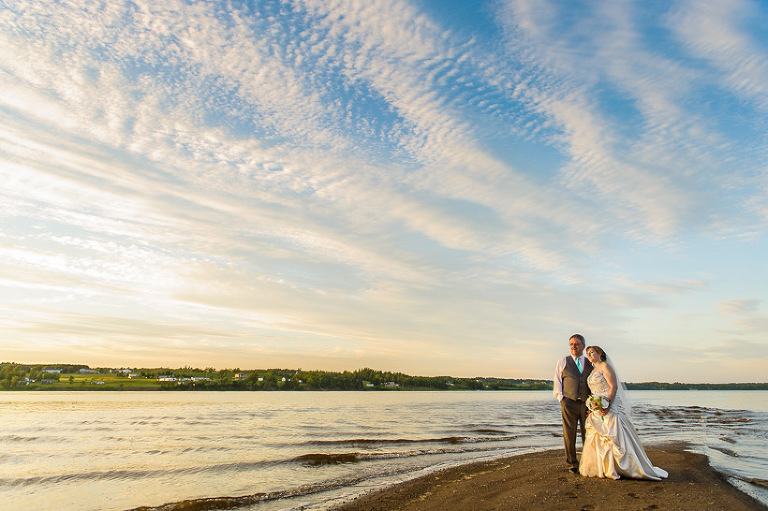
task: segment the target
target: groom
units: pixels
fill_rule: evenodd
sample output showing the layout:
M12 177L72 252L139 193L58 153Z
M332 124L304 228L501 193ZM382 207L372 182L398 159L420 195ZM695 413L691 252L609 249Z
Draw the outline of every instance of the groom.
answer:
M553 394L560 402L561 406L566 462L570 471L577 474L579 464L576 453L576 438L579 425L583 445L585 434L585 424L587 413L586 401L589 394L587 378L594 367L584 355L585 339L581 334L573 334L569 340L571 354L559 360L556 365L553 386Z

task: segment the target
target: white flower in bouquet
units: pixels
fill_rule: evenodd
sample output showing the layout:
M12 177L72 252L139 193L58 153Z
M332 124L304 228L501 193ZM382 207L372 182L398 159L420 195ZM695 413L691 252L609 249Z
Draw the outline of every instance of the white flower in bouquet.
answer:
M587 398L587 402L586 402L588 409L594 412L607 409L610 404L608 399L603 396L595 395L591 395Z

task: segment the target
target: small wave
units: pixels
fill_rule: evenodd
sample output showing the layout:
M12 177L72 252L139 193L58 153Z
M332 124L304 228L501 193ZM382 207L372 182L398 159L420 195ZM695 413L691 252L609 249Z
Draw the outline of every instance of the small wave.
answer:
M129 511L204 511L229 509L251 505L269 500L273 500L283 497L277 496L270 497L270 494L255 494L252 495L236 497L220 497L189 500L152 507L144 506L133 509Z
M347 463L354 463L362 460L362 455L355 453L331 454L326 454L314 453L312 454L307 454L296 457L295 460L299 462L314 466Z
M278 500L299 497L319 492L341 488L357 483L365 479L365 477L356 477L354 478L315 484L304 485L296 488L280 491L259 493L248 495L229 497L220 497L193 499L156 506L145 506L134 508L128 511L209 511L238 508Z
M664 407L652 408L646 411L639 411L639 415L649 414L664 422L671 422L677 424L686 424L692 427L696 427L701 423L722 425L724 426L737 425L741 426L750 424L754 422L751 412L747 410L725 410L696 406L689 406L685 407Z
M479 434L492 435L503 435L508 434L508 432L504 430L479 428L473 431Z
M8 487L29 486L33 485L56 484L64 482L84 480L103 480L126 479L135 479L155 475L152 473L167 472L165 471L145 471L123 470L110 471L64 474L45 476L40 476L17 478L0 478L0 486Z
M136 480L174 474L179 475L232 470L239 471L265 468L290 462L293 460L279 460L275 461L260 461L227 463L208 466L197 466L180 468L145 470L126 470L94 471L19 478L0 478L0 486L12 487L53 484L76 481L123 480Z
M366 461L375 461L391 459L415 457L436 454L456 453L463 452L450 449L437 449L433 450L423 450L382 453L311 453L298 456L291 461L310 466L317 466L343 464L356 463Z
M385 446L444 443L451 444L510 441L519 437L515 435L508 435L506 436L483 437L467 436L456 436L422 439L370 439L366 438L331 440L313 440L305 442L300 445L320 446L374 447Z
M768 489L768 480L753 478L746 479L746 483L747 482L765 489Z
M411 444L419 442L433 442L437 440L392 439L373 439L360 438L356 439L326 440L311 440L303 443L300 445L315 446L340 446L363 447L386 445L402 445Z
M6 442L10 443L17 442L36 442L44 439L43 437L35 436L30 436L28 437L15 435L6 436L0 437L0 442ZM56 439L51 438L50 438L44 440L54 440Z
M460 447L452 448L448 447L432 449L421 449L408 451L390 452L358 452L336 453L309 453L295 457L291 461L310 466L316 466L355 463L368 461L372 462L402 458L413 458L427 456L451 454L452 455L458 455L470 453L490 452L505 449L503 446L490 446L483 448L476 448L468 449Z
M709 447L729 456L734 457L740 457L740 455L734 451L733 450L721 447L713 446Z

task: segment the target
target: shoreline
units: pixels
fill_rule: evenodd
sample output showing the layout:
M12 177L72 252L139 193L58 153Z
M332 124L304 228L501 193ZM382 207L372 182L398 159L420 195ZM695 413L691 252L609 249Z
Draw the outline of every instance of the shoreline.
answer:
M551 389L528 388L468 389L461 388L451 389L444 389L424 387L376 388L353 388L349 389L329 388L296 388L292 389L276 388L229 388L184 386L170 387L153 384L130 386L111 383L102 386L80 386L76 388L67 384L48 384L42 385L32 384L32 387L0 388L0 393L49 392L99 392L112 391L116 392L131 391L172 392L279 392L283 393L344 392L394 393L401 392L432 392L437 393L448 392L452 393L465 392L473 393L478 392L529 392L552 393ZM662 388L657 389L628 387L629 391L640 393L646 392L768 392L768 383L760 383L760 387L746 388ZM742 384L723 384L722 386L734 386Z
M671 443L649 446L646 450L653 464L669 471L669 478L662 481L652 481L623 479L616 481L608 479L588 478L568 472L565 468L562 449L542 451L448 468L379 490L373 490L331 509L335 511L463 511L490 510L529 510L534 511L567 510L597 511L663 510L698 511L705 510L742 511L768 510L767 506L728 482L727 476L712 468L706 455L690 451L690 443Z

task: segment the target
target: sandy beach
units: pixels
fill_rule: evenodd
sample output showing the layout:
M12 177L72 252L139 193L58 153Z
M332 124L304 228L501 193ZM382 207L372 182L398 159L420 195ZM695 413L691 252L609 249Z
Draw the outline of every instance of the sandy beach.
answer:
M618 510L745 511L764 510L768 508L728 483L724 476L711 468L705 455L686 451L684 444L647 447L647 452L653 464L669 471L669 478L663 481L613 480L586 478L565 470L562 450L547 451L458 467L428 475L381 491L369 493L336 509L336 511L381 511L400 510L404 511L553 510L613 511Z

